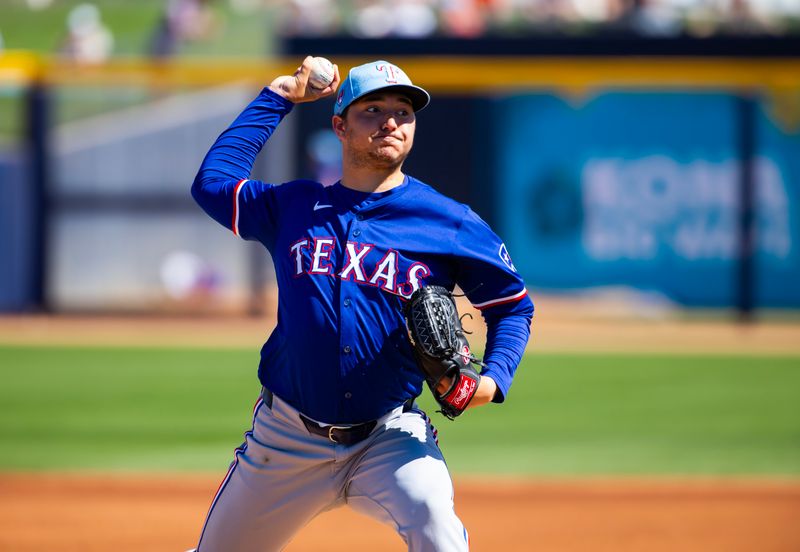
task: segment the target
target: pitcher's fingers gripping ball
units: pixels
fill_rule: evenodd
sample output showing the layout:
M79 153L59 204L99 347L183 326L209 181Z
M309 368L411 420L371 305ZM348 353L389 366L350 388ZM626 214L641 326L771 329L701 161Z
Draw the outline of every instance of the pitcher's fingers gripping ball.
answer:
M314 57L309 78L309 85L317 89L324 89L333 82L335 74L334 67L331 61L323 57Z

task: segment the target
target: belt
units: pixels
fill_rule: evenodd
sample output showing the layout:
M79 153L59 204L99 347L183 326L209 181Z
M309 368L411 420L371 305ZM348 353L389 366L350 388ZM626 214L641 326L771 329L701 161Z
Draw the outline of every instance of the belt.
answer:
M364 440L373 431L377 424L377 420L373 420L359 424L351 425L322 425L298 412L299 417L307 429L310 433L324 437L335 443L350 446L358 443ZM265 387L262 387L262 396L268 408L272 408L274 397L273 393ZM403 406L403 411L407 412L413 407L414 403L413 399L408 399Z
M329 425L322 425L310 419L298 412L299 417L307 429L310 433L324 437L335 443L350 446L355 444L365 439L377 425L377 419L360 424L343 426ZM264 401L268 408L272 408L274 397L273 393L265 387L262 387L262 396Z
M328 425L321 425L300 413L299 415L301 420L310 433L325 437L335 443L350 446L355 444L365 439L377 425L377 421L373 420L360 424L344 426Z

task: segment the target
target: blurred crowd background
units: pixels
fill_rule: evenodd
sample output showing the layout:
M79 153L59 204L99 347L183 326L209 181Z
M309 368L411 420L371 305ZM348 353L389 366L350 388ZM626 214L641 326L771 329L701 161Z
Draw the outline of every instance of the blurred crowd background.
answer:
M708 36L716 34L781 34L797 32L800 4L791 0L440 0L420 0L335 2L331 0L299 0L287 4L282 11L284 32L299 35L347 35L365 37L395 36L413 38L436 35L460 37L495 36L523 36L541 34L588 35L602 33L633 33L645 36Z
M502 37L635 35L644 37L787 36L800 34L800 3L796 0L161 0L77 2L73 0L1 0L0 5L0 48L32 48L44 51L50 49L87 62L95 62L116 54L148 54L156 56L219 53L260 55L278 48L281 37L323 37L342 36L371 38L394 37L413 39L436 36L461 38ZM242 33L257 29L263 40L242 40ZM43 33L28 33L34 22ZM214 44L214 50L202 48L203 43Z

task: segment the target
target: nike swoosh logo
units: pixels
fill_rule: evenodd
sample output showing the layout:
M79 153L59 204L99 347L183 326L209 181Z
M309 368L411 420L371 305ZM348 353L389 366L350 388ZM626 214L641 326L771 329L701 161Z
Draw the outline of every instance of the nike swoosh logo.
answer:
M318 209L329 208L333 206L331 205L324 204L322 205L318 202L320 201L317 201L314 206L313 209L315 211L320 210Z

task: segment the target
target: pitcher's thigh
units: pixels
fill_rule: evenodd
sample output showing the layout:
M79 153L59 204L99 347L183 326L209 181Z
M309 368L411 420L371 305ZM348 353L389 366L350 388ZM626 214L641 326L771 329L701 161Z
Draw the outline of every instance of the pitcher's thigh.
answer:
M446 465L432 433L424 420L405 419L399 426L388 429L366 452L353 472L347 492L347 503L356 510L394 527L408 545L410 551L417 552L440 551L455 552L469 550L466 530L454 511L452 482Z
M200 539L197 552L269 552L282 550L296 533L327 505L324 492L318 492L308 487L290 486L261 472L253 471L239 460L226 478L211 506Z
M253 431L246 433L246 443L237 453L237 457L212 503L199 541L198 552L262 552L282 550L297 531L336 500L339 493L331 476L329 464L324 457L312 450L313 441L305 429L298 431L277 419L269 408L263 406L257 411Z

